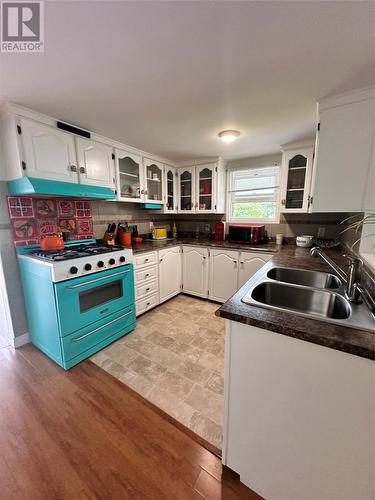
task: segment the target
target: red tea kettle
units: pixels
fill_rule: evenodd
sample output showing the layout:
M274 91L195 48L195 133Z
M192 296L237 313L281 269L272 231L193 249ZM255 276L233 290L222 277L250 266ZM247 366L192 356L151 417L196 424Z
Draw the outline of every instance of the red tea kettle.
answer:
M50 235L42 236L40 239L40 246L41 250L45 251L52 250L60 250L64 248L64 242L61 235L56 234L52 234L54 235Z

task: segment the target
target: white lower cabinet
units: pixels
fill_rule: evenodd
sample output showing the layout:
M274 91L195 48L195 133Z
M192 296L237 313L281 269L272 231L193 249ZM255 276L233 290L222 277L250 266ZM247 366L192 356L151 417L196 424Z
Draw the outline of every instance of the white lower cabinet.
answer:
M138 316L159 304L159 298L157 253L156 251L137 255L135 256L134 260L135 286L136 308L136 315Z
M208 249L194 246L183 246L182 261L183 292L200 297L207 298L208 296Z
M185 245L171 247L158 251L144 253L134 256L135 276L135 291L137 316L182 292L221 303L225 302L271 258L273 254L250 252Z
M369 500L374 498L374 444L370 436L374 436L374 368L371 360L290 337L256 327L226 320L225 352L224 437L222 462L239 474L241 482L248 486L263 498L270 500Z
M154 307L159 303L157 294L153 294L141 300L136 302L136 316L138 316L143 313Z
M182 280L181 257L181 247L172 247L159 251L159 294L160 302L163 302L180 293L181 291Z
M238 277L238 281L237 288L241 288L266 262L272 258L271 254L258 253L248 252L241 252L239 260Z
M209 294L209 299L220 302L225 302L236 292L238 288L237 284L238 280L238 270L239 252L237 251L217 249L210 249Z

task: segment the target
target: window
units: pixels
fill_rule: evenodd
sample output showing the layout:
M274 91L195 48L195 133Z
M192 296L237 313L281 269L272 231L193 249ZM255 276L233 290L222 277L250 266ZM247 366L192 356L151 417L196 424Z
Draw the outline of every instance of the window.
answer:
M228 170L228 219L232 222L266 222L270 223L279 221L279 190L280 166L270 166L268 167L263 167L235 170Z

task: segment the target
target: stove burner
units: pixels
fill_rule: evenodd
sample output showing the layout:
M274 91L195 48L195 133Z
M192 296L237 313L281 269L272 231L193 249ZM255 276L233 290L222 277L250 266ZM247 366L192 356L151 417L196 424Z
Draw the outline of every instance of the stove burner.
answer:
M122 247L115 246L111 247L107 247L102 245L96 244L78 244L59 250L54 250L46 251L38 250L30 254L41 259L49 260L54 261L63 261L87 256L88 255L92 255L108 253L114 251L122 250Z

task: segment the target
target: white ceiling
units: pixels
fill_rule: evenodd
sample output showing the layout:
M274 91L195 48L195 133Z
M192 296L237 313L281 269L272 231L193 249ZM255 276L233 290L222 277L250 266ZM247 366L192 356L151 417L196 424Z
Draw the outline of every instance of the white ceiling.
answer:
M317 98L373 84L374 80L374 1L252 1L244 2L222 1L176 1L171 2L47 1L45 16L45 54L1 54L0 99L17 103L95 131L112 138L174 160L221 155L225 158L231 159L277 152L281 144L309 136L314 133L315 105ZM241 131L240 139L231 145L222 144L217 137L218 131L233 127Z

